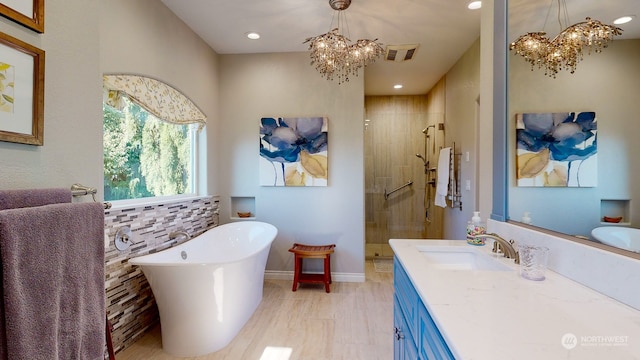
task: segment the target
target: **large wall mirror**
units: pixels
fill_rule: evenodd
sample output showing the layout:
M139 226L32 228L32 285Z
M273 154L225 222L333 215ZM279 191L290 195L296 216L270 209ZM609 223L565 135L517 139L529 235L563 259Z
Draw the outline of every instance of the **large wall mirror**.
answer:
M609 226L619 234L630 228L640 228L640 151L640 0L509 0L507 6L507 42L511 43L520 35L530 32L545 31L551 40L564 28L590 17L607 24L624 15L633 15L633 21L618 26L624 31L600 53L585 53L573 74L566 70L560 70L555 77L545 74L545 69L534 67L521 56L507 50L506 99L506 175L507 219L516 222L530 222L534 226L560 233L602 246L602 242L592 235L592 229ZM525 172L524 161L532 159L534 168L536 159L532 157L519 158L516 151L516 131L537 121L538 126L549 127L548 119L553 119L551 127L555 127L564 116L550 114L588 114L594 112L597 129L590 132L595 135L580 145L589 156L566 162L558 170L552 164L538 165L546 170L533 169L540 176L535 180L517 181L517 171ZM558 186L557 175L570 179L570 186ZM537 114L528 116L531 123L515 120L524 118L519 114ZM636 245L628 245L640 252L640 229ZM557 136L549 139L553 151L553 142L559 141ZM550 130L566 134L566 128ZM549 155L538 150L542 157ZM566 14L570 21L567 25Z

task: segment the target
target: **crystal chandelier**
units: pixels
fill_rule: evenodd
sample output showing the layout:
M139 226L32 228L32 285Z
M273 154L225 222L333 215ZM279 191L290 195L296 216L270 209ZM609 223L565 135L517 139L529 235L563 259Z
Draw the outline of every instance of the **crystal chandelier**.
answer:
M547 37L545 32L531 32L521 36L509 45L509 49L519 55L523 56L525 60L531 64L531 68L537 67L545 69L545 75L555 78L557 73L561 70L567 70L574 74L578 62L582 60L585 52L588 54L601 52L615 36L621 35L623 29L600 22L587 17L585 21L574 24L565 28L552 41ZM569 24L565 0L558 0L558 21L562 30L563 22L562 18L564 15L564 24Z
M309 44L311 63L322 76L329 80L337 79L339 84L349 81L349 76L353 75L358 76L359 69L372 63L385 52L378 40L360 39L353 43L347 36L340 34L340 27L347 28L346 15L342 15L342 12L350 6L352 0L328 0L332 9L336 10L337 16L337 27L333 27L334 19L332 19L331 30L324 34L308 38L304 42Z

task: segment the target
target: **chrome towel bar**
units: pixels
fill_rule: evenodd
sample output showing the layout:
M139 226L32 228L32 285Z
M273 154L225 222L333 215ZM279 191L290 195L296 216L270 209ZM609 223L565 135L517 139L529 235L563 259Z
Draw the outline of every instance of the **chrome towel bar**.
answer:
M81 196L91 195L95 203L97 201L95 196L97 192L97 189L76 183L71 186L71 190L72 196L76 197ZM104 202L103 205L105 209L110 209L112 205L110 202Z

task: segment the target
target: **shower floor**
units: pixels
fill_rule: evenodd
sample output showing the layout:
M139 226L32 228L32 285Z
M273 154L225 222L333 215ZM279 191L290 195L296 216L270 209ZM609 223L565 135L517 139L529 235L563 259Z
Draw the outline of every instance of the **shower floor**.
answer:
M389 244L365 244L365 259L373 259L379 257L387 258L391 258L395 255Z
M393 261L395 261L391 258L375 258L371 261L373 261L375 271L381 273L386 273L393 272Z

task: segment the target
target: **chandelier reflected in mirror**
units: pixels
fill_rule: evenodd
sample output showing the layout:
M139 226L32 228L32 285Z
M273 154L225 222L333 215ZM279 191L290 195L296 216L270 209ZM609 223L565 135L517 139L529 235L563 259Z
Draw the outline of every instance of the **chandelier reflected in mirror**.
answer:
M372 63L384 53L383 47L377 40L361 39L352 44L348 36L348 26L346 16L343 12L350 6L352 0L329 0L329 4L335 11L331 24L330 31L324 34L308 38L303 43L309 43L309 48L311 60L311 65L324 77L329 80L337 80L339 84L349 81L350 76L357 76L360 69ZM346 28L347 36L344 35L339 31ZM335 20L336 25L334 28L334 21Z
M600 22L587 17L585 21L571 25L563 29L563 25L570 24L565 0L557 0L558 8L558 20L561 31L556 37L550 40L544 31L527 33L517 38L508 48L516 54L523 56L526 61L530 63L532 71L536 66L545 69L545 75L555 78L559 70L566 70L574 73L577 65L583 58L584 54L600 53L615 36L621 35L623 29ZM549 14L554 1L552 0L549 10Z

